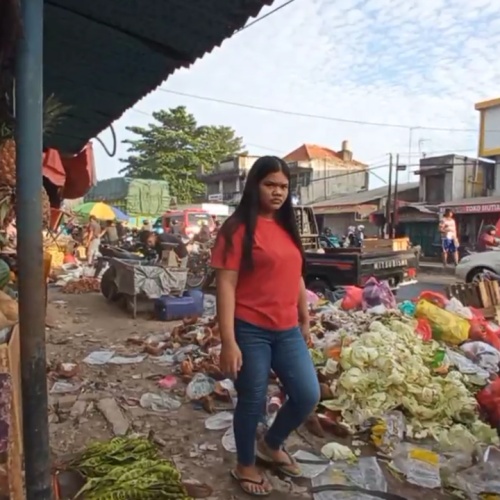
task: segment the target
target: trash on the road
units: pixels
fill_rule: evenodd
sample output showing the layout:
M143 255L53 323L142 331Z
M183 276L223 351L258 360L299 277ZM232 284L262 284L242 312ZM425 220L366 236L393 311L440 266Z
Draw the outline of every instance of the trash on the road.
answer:
M161 413L179 409L181 407L182 403L178 400L164 393L160 394L146 393L141 396L140 401L140 405L142 408L150 410Z

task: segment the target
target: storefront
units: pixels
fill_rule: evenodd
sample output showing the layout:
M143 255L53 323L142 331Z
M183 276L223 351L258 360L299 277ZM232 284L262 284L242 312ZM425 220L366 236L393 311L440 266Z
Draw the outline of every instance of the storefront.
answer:
M449 208L454 212L457 223L457 228L459 237L462 243L475 243L482 228L487 225L496 225L500 218L500 197L484 197L480 198L466 199L451 203L442 204L439 211L443 213L445 209Z

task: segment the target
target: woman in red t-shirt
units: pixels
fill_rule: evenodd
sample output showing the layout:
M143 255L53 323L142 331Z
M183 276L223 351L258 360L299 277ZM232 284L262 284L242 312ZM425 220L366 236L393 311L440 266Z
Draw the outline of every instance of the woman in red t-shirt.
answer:
M261 459L276 466L284 473L293 477L300 476L301 471L297 463L283 446L286 439L313 411L319 400L319 384L305 340L309 335L309 319L305 284L302 276L304 257L289 190L290 172L286 162L277 157L266 156L258 159L249 172L241 201L234 213L221 227L212 255L212 266L216 269L217 289L217 310L222 342L220 361L222 370L234 378L238 397L234 418L234 429L238 461L236 468L230 472L245 492L255 496L270 495L271 486L255 465L256 455ZM256 432L266 400L270 369L276 373L288 396L264 438L256 444Z

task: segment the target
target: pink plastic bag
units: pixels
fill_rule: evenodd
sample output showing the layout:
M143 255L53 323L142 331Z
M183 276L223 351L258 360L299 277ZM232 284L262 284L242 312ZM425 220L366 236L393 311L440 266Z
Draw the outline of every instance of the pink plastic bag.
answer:
M376 278L372 277L367 281L363 290L362 299L362 303L363 309L368 309L382 305L388 309L392 309L396 308L396 300L387 282L385 281L379 282Z

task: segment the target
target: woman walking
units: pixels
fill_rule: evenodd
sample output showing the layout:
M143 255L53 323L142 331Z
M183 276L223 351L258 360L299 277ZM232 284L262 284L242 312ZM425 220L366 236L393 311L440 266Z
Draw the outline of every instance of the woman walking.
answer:
M241 201L234 213L221 227L212 255L212 266L216 269L217 291L217 311L222 340L221 369L234 378L238 397L234 418L234 429L237 452L237 466L230 472L245 492L255 496L268 496L272 487L255 465L256 457L279 468L281 472L293 477L300 477L300 468L284 446L285 440L313 411L319 400L319 384L305 340L309 335L309 319L305 285L302 275L304 260L300 237L298 232L289 189L290 171L285 161L276 157L266 156L257 160L249 172ZM266 400L270 369L276 373L288 397L265 436L256 443L257 429Z

